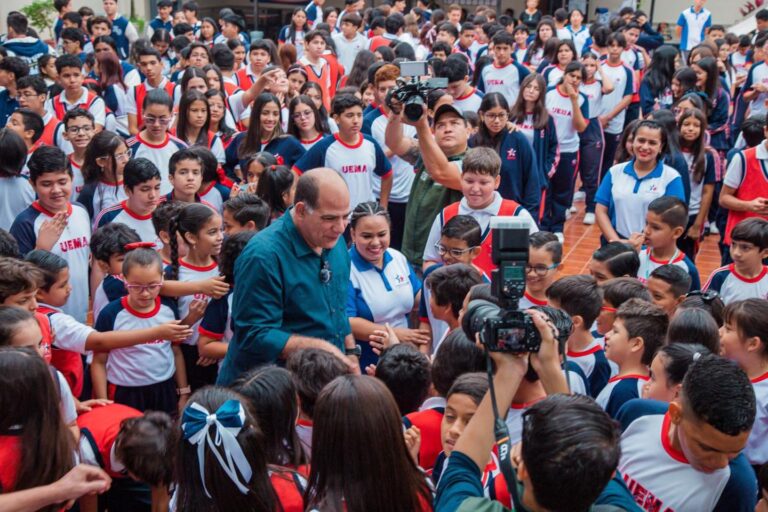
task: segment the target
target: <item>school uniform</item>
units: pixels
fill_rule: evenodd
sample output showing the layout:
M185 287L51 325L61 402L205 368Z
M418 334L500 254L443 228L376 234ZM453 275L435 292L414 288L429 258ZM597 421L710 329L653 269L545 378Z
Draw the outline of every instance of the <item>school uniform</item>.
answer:
M322 90L323 102L326 110L330 111L331 105L331 99L335 94L335 83L332 82L331 75L331 67L328 61L324 57L319 58L316 64L311 63L306 55L297 61L303 66L308 77L308 81L314 82L318 84Z
M443 320L434 317L430 304L431 289L427 286L423 286L418 310L419 320L422 323L428 323L430 327L432 340L432 354L436 353L441 343L445 338L450 330L448 323ZM422 282L426 282L429 275L436 270L445 265L442 263L436 263L425 270L422 277Z
M169 160L177 151L189 147L186 143L174 136L167 134L164 141L159 144L152 143L145 141L139 132L136 136L129 138L126 143L131 153L131 159L143 157L148 159L156 165L161 175L161 185L160 192L165 195L172 190L172 186L169 180Z
M9 230L19 214L27 208L35 199L36 195L28 179L23 176L16 176L12 177L0 177L0 229Z
M639 180L635 172L633 159L628 162L615 165L608 170L599 187L596 197L596 203L607 207L612 226L623 239L627 239L632 233L643 232L648 205L655 199L665 195L678 197L685 202L686 198L680 175L676 170L660 162L653 171Z
M685 52L689 51L704 40L705 34L705 30L712 25L712 14L708 9L703 8L697 13L692 6L681 12L677 21L677 26L681 27L682 31L680 39L680 49Z
M51 248L51 252L65 259L69 267L70 282L73 288L68 300L61 310L71 315L80 322L85 322L88 309L88 283L90 251L91 224L86 210L81 205L71 204L67 208L68 223L55 245ZM20 254L26 254L35 248L38 233L43 223L52 218L55 214L47 210L35 201L17 216L11 227L10 232L18 242Z
M16 110L20 108L19 104L15 97L12 97L7 89L3 89L0 93L0 126L5 127L9 118Z
M495 62L483 68L477 84L477 89L485 94L496 92L502 93L511 105L520 93L520 83L530 72L527 68L515 61L510 61L507 65L499 67Z
M231 188L217 181L213 181L203 190L199 193L201 200L209 204L220 214L222 213L224 204L230 197Z
M681 250L677 249L672 257L665 261L654 258L650 247L643 247L639 253L640 266L638 270L638 280L644 284L647 282L652 272L661 266L670 265L676 266L683 269L691 278L691 282L690 291L699 290L701 286L698 270L692 260Z
M130 136L128 129L127 106L130 89L117 84L114 84L107 87L103 93L103 98L107 107L114 115L117 131L122 137L126 138Z
M571 99L561 91L559 87L553 87L548 90L545 97L546 107L556 126L556 130L560 145L560 158L554 174L550 180L550 189L546 197L544 212L542 219L542 228L552 232L562 232L565 220L566 212L572 204L575 180L575 173L578 166L579 136L573 125L573 108ZM584 118L589 120L589 104L585 94L579 93L578 104Z
M118 50L118 54L121 60L127 60L129 56L131 43L138 39L138 33L134 25L124 16L118 13L112 20L112 30L111 35L115 41Z
M564 75L564 67L562 67L558 64L553 64L555 65L550 65L543 70L542 75L545 81L547 88L555 87L557 85Z
M754 147L745 150L734 156L728 166L723 181L723 185L733 188L735 197L743 201L750 201L757 198L768 197L768 148L764 142ZM766 216L747 211L737 211L729 210L723 241L726 246L731 244L731 232L738 223L745 219L753 217L761 217L766 218Z
M172 34L173 32L173 21L170 17L166 20L162 20L158 15L150 21L147 28L147 37L151 38L154 32L162 29L167 31Z
M408 317L413 307L416 294L421 290L422 284L405 257L397 250L390 248L385 251L381 269L364 259L353 245L349 252L352 264L346 306L347 317L358 317L380 325L388 324L395 328L408 328ZM379 360L367 339L357 341L364 351L360 359L361 370Z
M636 90L634 84L632 70L621 62L617 64L610 64L607 60L602 62L600 69L602 76L609 78L613 84L614 88L612 92L602 96L600 115L607 115L628 95L632 95ZM613 164L615 154L620 142L622 132L624 132L626 108L610 120L604 130L604 148L601 172L601 178Z
M118 222L126 225L136 231L142 242L151 242L162 245L155 231L151 219L153 214L141 215L131 210L127 204L127 200L124 200L119 203L100 211L96 216L94 220L94 230L112 222Z
M124 189L122 180L116 183L112 183L104 181L98 181L86 184L83 186L77 200L88 212L90 218L93 219L103 210L119 204L127 199L127 195Z
M193 332L191 336L183 341L180 347L184 357L189 385L195 390L203 386L215 383L218 367L213 365L205 367L197 365L199 354L197 345L199 337L199 328L202 318L191 326ZM177 280L181 282L188 282L204 280L219 276L219 268L215 261L204 267L194 266L180 259ZM210 297L204 294L185 295L176 299L180 319L187 317L191 303L195 300L201 300L210 301ZM170 269L170 265L166 270L166 277Z
M594 79L590 82L583 81L579 91L587 97L589 114L588 126L579 136L579 161L578 170L586 196L585 201L587 213L594 213L595 207L595 196L603 163L604 137L603 129L599 119L602 109L603 94L602 90L603 84L601 79Z
M635 46L631 46L624 50L621 55L621 60L626 66L632 70L633 80L633 88L635 92L632 97L631 103L627 108L625 114L625 125L639 117L641 109L645 116L651 111L645 109L640 92L641 88L641 81L645 68L645 61L642 52ZM662 100L659 108L670 108L672 101L671 89L668 89L669 95Z
M67 112L75 108L81 108L87 110L93 114L95 124L105 127L106 121L106 107L103 99L95 93L83 86L81 96L72 103L66 97L66 92L64 91L45 102L45 109L61 122Z
M294 164L293 169L299 175L309 170L320 167L327 167L335 170L346 181L350 195L350 205L355 205L375 199L371 184L374 179L382 180L393 176L392 166L380 146L372 137L361 133L358 142L353 145L349 145L342 141L338 134L327 136L314 146Z
M111 302L127 295L127 290L125 284L125 278L121 275L117 275L107 274L103 279L95 291L93 299L93 318L98 318L100 311Z
M756 417L745 448L744 453L752 467L764 465L768 461L768 446L765 442L768 431L768 372L751 380L756 399Z
M490 219L495 216L512 216L529 220L529 233L539 232L535 221L529 212L515 201L504 199L498 192L494 192L494 200L484 209L474 209L469 207L465 198L444 208L432 223L423 256L425 261L441 261L435 245L439 242L443 226L451 219L457 215L469 215L476 219L480 225L482 233L481 251L475 259L473 263L489 276L496 267L491 258L492 234L490 227Z
M111 350L108 355L106 366L106 375L108 383L115 386L113 401L141 410L160 410L172 415L176 414L177 401L176 386L173 377L175 370L174 356L170 341L161 339L133 346ZM126 296L108 304L101 312L95 324L95 329L101 332L124 331L150 328L179 319L178 312L172 302L156 298L154 310L144 313L134 310L130 305Z
M725 304L750 298L768 299L768 266L764 265L760 273L755 278L748 278L739 274L736 270L734 263L721 267L713 271L703 288L705 291L712 290L717 292Z
M267 142L262 141L259 151L265 151L273 155L277 160L279 165L284 165L292 168L306 152L300 142L294 137L285 135L271 140ZM243 142L248 132L241 132L234 136L232 140L225 150L225 162L224 167L229 177L235 177L235 168L238 167L245 173L245 162L248 155L240 155L239 147Z
M453 99L453 106L460 112L478 112L480 108L484 94L473 87L469 92L459 97Z
M148 92L152 90L159 89L165 90L168 95L174 102L175 107L178 103L180 96L177 92L176 85L164 77L158 86L154 87L146 80L128 90L125 99L124 111L125 115L132 114L136 116L138 128L141 130L144 126L143 115L143 104Z
M2 43L2 47L6 50L8 56L14 56L19 58L29 66L29 70L30 75L35 75L39 74L38 60L44 55L52 53L51 48L40 39L32 36L24 36L11 39L7 39Z
M578 58L581 58L583 51L587 41L590 37L589 29L583 25L579 30L574 30L572 26L568 25L566 29L569 35L568 38L572 40L576 49Z
M368 38L356 31L353 40L348 40L343 33L335 34L332 36L337 52L339 62L341 63L345 70L351 71L356 57L359 52L367 47L369 42Z
M406 429L415 426L419 429L421 436L421 443L419 453L419 467L430 471L434 466L437 458L442 451L442 444L441 425L444 414L446 402L445 397L430 397L424 403L419 410L403 416L403 424Z
M730 93L722 86L718 88L715 98L711 98L713 108L709 111L707 132L709 135L709 146L719 151L725 152L732 147L728 142L728 134L729 109L731 102Z
M545 61L544 56L544 52L543 48L539 48L535 50L530 46L529 46L523 59L523 64L534 68L538 70L539 66Z
M676 510L753 511L756 504L757 490L755 475L744 454L740 454L728 463L727 467L707 473L693 469L683 452L672 447L669 436L671 421L668 411L668 404L652 400L632 400L624 405L617 417L623 431L621 439L621 456L618 468L637 504L646 510Z
M613 418L615 419L621 407L630 400L640 398L642 395L643 386L649 381L649 376L639 375L618 375L608 380L607 384L597 396L595 401Z
M198 340L200 335L211 338L219 342L229 343L233 336L232 319L231 317L233 294L231 289L227 294L221 297L211 299L207 307L198 327Z
M594 340L588 347L581 351L577 351L567 350L567 356L569 361L575 363L583 372L586 375L589 385L591 396L596 397L606 386L611 376L611 368L602 345L596 340Z

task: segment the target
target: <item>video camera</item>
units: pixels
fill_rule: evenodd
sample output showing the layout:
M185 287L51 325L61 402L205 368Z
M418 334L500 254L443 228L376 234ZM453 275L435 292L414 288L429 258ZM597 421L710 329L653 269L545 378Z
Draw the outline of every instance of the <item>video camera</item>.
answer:
M396 81L397 87L389 92L386 98L386 102L389 108L399 114L401 105L406 117L410 122L415 122L422 117L427 100L427 95L431 90L448 87L448 78L432 78L423 81L419 78L428 74L428 63L424 60L414 62L400 62L400 76ZM396 100L400 105L393 105L392 99ZM410 76L410 81L404 78Z
M498 301L498 305L485 300L475 300L471 301L463 318L462 327L469 338L473 340L479 332L481 341L488 351L516 353L538 352L541 344L540 334L531 317L526 313L518 310L518 304L525 291L526 269L528 262L530 224L528 220L514 217L493 217L490 222L492 234L492 261L499 267L492 272L492 294Z

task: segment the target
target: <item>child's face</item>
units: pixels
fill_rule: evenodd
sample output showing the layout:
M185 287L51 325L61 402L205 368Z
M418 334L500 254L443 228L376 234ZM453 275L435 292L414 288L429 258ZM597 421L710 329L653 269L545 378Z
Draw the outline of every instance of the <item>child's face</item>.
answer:
M444 253L440 255L444 265L450 265L460 263L470 265L479 252L480 248L476 247L470 248L465 240L457 238L452 238L441 236L438 251Z
M548 25L543 25L539 27L539 29L538 34L539 38L542 42L546 42L548 40L553 36L553 32L552 28Z
M345 136L345 138L349 138L357 136L360 132L362 124L362 108L358 106L353 106L346 109L338 115L334 114L333 118L336 122L339 128L339 132Z
M159 17L164 20L168 19L169 18L171 14L172 8L171 6L162 6L164 7L159 7L157 8Z
M598 285L599 285L615 277L621 277L619 276L613 276L605 262L599 261L591 258L588 263L587 267L590 275L595 279Z
M446 455L450 455L467 425L477 410L477 405L469 395L459 393L455 393L447 399L444 415L441 424L441 437L443 450Z
M133 188L125 187L125 191L128 198L128 202L132 210L140 214L145 215L153 211L158 203L160 196L161 181L157 178L153 178L147 181L137 184Z
M110 255L109 260L105 262L97 260L97 262L102 271L108 274L113 275L120 275L122 272L122 266L125 259L125 254L117 253Z
M209 58L207 53L204 48L196 47L191 50L189 56L189 61L190 65L195 66L201 68L209 63Z
M68 91L78 91L81 89L84 78L81 69L72 67L64 67L59 75L59 81L62 87L63 87Z
M682 86L680 82L677 78L672 78L670 87L673 95L673 98L677 99L681 97L683 91L681 90Z
M37 287L32 289L23 291L13 295L8 296L2 303L3 306L18 307L18 308L27 310L32 313L36 311L38 306L36 296L38 291Z
M604 335L612 328L616 315L616 308L606 300L604 298L601 309L596 321L597 330L599 334Z
M632 46L636 43L639 38L640 34L640 29L632 28L624 32L628 45Z
M44 112L44 105L46 98L46 94L38 94L31 86L30 88L20 89L18 91L18 96L19 106L22 108L27 108L39 113Z
M314 58L318 58L322 56L326 48L326 43L323 37L317 37L313 38L307 45L306 49L309 54Z
M235 59L235 64L234 69L236 70L240 68L245 60L246 52L244 46L240 45L233 50L232 49Z
M443 30L439 31L435 40L447 43L452 46L454 43L456 39L453 35L453 34L447 31Z
M724 322L723 326L719 328L720 338L720 355L737 363L742 366L749 361L754 359L761 347L759 341L756 343L752 340L748 340L744 338L743 334L739 332L738 327L732 320L731 322Z
M265 104L260 113L259 117L263 136L266 137L272 133L281 121L281 110L280 106L272 102L270 102Z
M725 34L724 34L722 30L716 29L712 29L708 31L707 37L708 39L713 42L717 40L718 39L723 39Z
M180 160L176 165L175 172L169 175L169 180L175 191L181 195L188 196L196 194L200 188L202 183L202 167L199 161L190 159L188 160Z
M94 123L89 119L85 117L75 117L68 121L64 134L64 138L71 143L74 149L80 149L84 150L88 145L93 137L95 129Z
M117 11L117 1L113 0L103 0L103 8L107 16L111 17L115 15Z
M574 59L574 54L568 45L564 44L558 48L557 53L557 61L560 66L566 66Z
M195 77L190 79L187 83L187 90L196 90L204 94L208 91L208 85L207 80L201 77ZM197 101L192 104L196 104L199 110L201 101ZM191 117L188 111L188 122L190 117ZM203 102L207 107L207 101Z
M169 43L162 41L158 41L151 44L161 55L165 55L168 50L169 44Z
M584 66L587 79L592 79L595 75L597 71L598 67L597 61L590 57L588 57L581 60ZM560 58L559 62L560 62L562 66L563 60ZM561 48L567 48L566 46Z
M33 347L40 356L48 362L50 361L50 354L43 341L42 333L39 325L35 318L19 323L14 330L12 338L8 341L10 346L20 348Z
M57 79L58 75L57 70L55 66L55 59L49 59L46 65L42 70L49 78L53 79Z
M149 135L154 139L160 139L165 137L168 126L172 119L172 115L170 110L166 105L150 104L143 112L145 128Z
M759 269L764 258L768 257L768 249L762 250L754 244L749 242L733 240L730 249L731 256L737 269Z
M687 142L692 143L698 140L702 131L701 121L694 116L687 116L682 122L680 129L681 138Z
M608 50L608 54L610 58L616 59L620 58L625 48L614 41L609 45Z
M370 105L374 100L375 99L375 95L374 88L372 85L368 85L368 86L363 93L362 98L363 101L366 106Z
M65 170L58 172L51 172L45 173L38 177L32 184L42 207L51 212L66 211L71 196L72 186L72 178Z
M474 30L463 30L460 34L460 43L463 47L468 48L472 43L474 39Z
M605 353L607 358L619 365L623 364L628 358L632 351L632 345L630 342L629 334L625 327L621 318L616 318L611 329L605 334Z
M208 105L206 101L198 100L191 103L187 111L187 120L190 125L191 126L199 129L203 127L208 119Z
M683 228L679 227L673 228L662 220L661 216L649 210L646 215L646 225L644 229L645 245L656 249L665 248L672 246L682 233Z
M441 50L440 50L433 52L433 57L440 60L445 61L447 57L446 56L445 52ZM441 32L442 35L445 32ZM438 35L438 39L439 41L439 37Z
M61 307L65 305L72 291L72 287L69 282L70 278L69 269L64 267L59 273L56 280L48 291L38 290L37 296L39 300L55 307Z
M180 23L183 23L188 22L186 11L177 11L177 12L173 14L173 24L176 25Z
M197 234L188 233L186 236L187 241L192 243L200 254L207 254L211 256L219 255L223 241L222 218L218 214L214 214L202 227Z
M492 177L492 176L470 172L465 169L461 177L462 193L466 199L469 207L473 209L481 209L486 207L494 200L494 193L500 183L500 176Z
M657 400L669 403L678 397L681 384L673 385L669 382L665 366L665 362L666 356L662 353L657 353L652 362L650 369L650 378L643 387L643 399Z
M99 36L110 35L111 30L108 24L104 23L94 23L91 27L91 34L94 39Z
M148 55L139 57L139 62L138 62L140 70L148 79L155 80L161 78L163 67L161 61L152 55Z
M265 169L263 165L259 162L257 160L253 160L249 165L246 174L246 179L247 183L252 184L258 184L258 182Z
M223 224L224 234L227 236L231 236L236 234L247 230L246 226L239 223L234 217L230 210L224 207L222 216L223 218Z
M677 306L684 297L677 297L673 291L670 284L660 279L651 276L648 280L647 287L652 299L652 302L663 309L667 315L671 318L674 313Z
M62 46L64 53L76 55L80 53L83 50L80 46L79 41L75 40L66 39L62 39Z
M304 103L298 103L295 108L292 115L294 123L299 129L302 132L308 131L313 129L316 121L313 108Z
M494 46L494 55L497 64L502 65L508 63L511 57L512 48L506 44L498 44Z
M288 79L290 91L292 95L298 94L301 89L306 82L306 79L302 73L298 72L293 72L288 75Z
M521 48L525 48L527 41L529 36L527 32L521 31L516 31L513 35L516 45ZM496 51L497 45L494 45L494 52Z
M221 90L221 82L217 73L213 70L206 71L206 79L207 85L209 89L214 89ZM209 98L209 105L213 98ZM221 101L221 102L223 106L223 101Z
M156 299L159 295L163 280L161 269L156 265L141 266L139 265L133 265L125 276L128 299L132 307L141 310L146 310L153 307Z
M357 27L351 22L343 21L341 24L341 30L343 34L346 38L351 39L354 37L357 31Z
M557 274L557 268L551 268L554 264L551 253L543 248L529 247L528 265L530 270L526 269L526 287L531 294L538 295L543 294L550 285L556 280Z
M450 82L446 88L446 92L454 98L455 100L464 96L469 84L467 77L463 78L463 79Z

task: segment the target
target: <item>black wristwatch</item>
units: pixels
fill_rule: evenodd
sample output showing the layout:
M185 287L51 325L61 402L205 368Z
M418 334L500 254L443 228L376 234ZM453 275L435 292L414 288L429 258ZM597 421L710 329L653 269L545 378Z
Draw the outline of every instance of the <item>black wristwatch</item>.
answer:
M352 348L345 348L344 352L346 356L355 356L359 358L360 358L362 354L362 350L360 345L356 345Z

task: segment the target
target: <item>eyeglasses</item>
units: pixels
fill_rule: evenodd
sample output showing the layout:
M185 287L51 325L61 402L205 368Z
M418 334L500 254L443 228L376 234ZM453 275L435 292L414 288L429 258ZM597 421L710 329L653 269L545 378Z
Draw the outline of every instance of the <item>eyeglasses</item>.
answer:
M294 112L292 116L294 118L292 119L297 119L308 118L312 116L313 112L310 110L302 112Z
M127 291L134 291L140 293L147 291L152 292L156 292L160 290L162 286L162 282L158 283L152 283L147 285L133 284L125 284Z
M319 276L320 282L323 284L327 284L331 281L332 277L332 272L330 268L330 263L326 260L322 260L321 265Z
M130 159L131 155L130 151L125 151L127 152L119 153L115 153L114 157L116 161L127 161Z
M149 116L145 116L147 117L144 117L144 122L149 125L153 125L157 124L162 125L166 125L170 123L172 118L168 117L163 117L157 118Z
M504 112L503 113L493 114L483 113L483 117L488 119L491 120L502 120L507 118L507 114L508 113Z
M458 258L471 251L475 249L477 246L470 247L465 249L448 248L443 245L437 242L434 246L440 256L444 256L445 254L449 254L454 257Z
M30 92L26 93L18 93L15 98L19 100L23 98L27 99L42 95L35 92Z
M533 272L536 276L542 277L546 275L549 271L557 268L558 264L554 263L548 266L542 265L534 265L536 266L526 265L525 268L526 274Z
M709 304L719 298L719 293L713 290L702 291L700 290L697 290L689 292L685 295L686 298L691 297L697 297L695 296L701 297L701 299L705 304Z
M87 134L93 131L95 127L89 126L71 126L66 129L67 133L74 135L81 133Z

